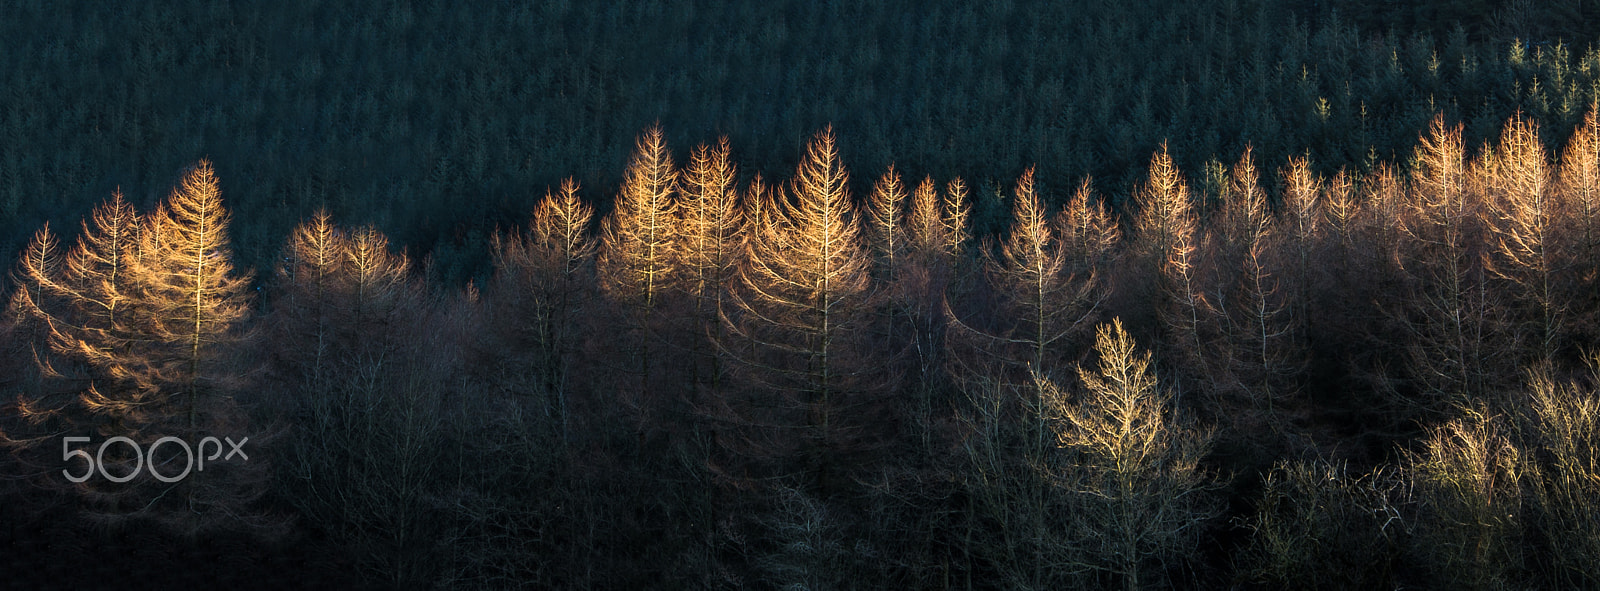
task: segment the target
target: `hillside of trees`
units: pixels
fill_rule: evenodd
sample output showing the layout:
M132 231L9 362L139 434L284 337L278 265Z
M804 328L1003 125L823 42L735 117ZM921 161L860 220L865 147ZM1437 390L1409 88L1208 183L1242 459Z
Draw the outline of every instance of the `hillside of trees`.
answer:
M34 589L210 588L1297 589L1595 589L1600 583L1600 51L1590 45L1600 5L1587 1L1282 2L922 3L545 2L464 8L439 2L119 5L77 12L10 0L1 15L0 191L0 387L0 587Z
M290 232L260 293L231 250L229 215L212 162L199 161L155 210L142 213L114 193L66 240L46 224L23 249L4 322L7 447L11 537L159 534L194 541L241 535L263 553L287 549L333 556L375 587L764 587L783 588L1300 587L1580 588L1600 584L1600 389L1600 123L1593 108L1562 150L1547 153L1539 126L1520 116L1507 121L1497 142L1467 150L1461 125L1436 116L1406 165L1324 175L1302 157L1265 170L1249 148L1218 171L1215 193L1197 187L1164 149L1154 154L1127 207L1115 211L1088 177L1069 195L1045 199L1030 168L1011 186L1007 228L992 238L973 235L971 191L960 177L915 179L889 166L857 197L831 128L815 133L789 178L744 177L725 140L676 153L659 126L640 134L612 212L600 217L573 179L544 195L526 223L491 236L494 273L483 289L430 284L381 231L314 212ZM254 440L253 456L172 482L182 456L161 437L196 441L207 435ZM119 438L148 455L98 451L99 477L73 483L56 446L66 437Z

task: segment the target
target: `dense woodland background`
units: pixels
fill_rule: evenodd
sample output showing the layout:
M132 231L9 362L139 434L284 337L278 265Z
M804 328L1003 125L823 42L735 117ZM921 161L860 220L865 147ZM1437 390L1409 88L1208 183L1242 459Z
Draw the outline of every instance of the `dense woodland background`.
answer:
M484 5L281 2L60 6L8 0L0 8L0 256L16 265L0 283L0 442L0 577L23 589L194 585L408 588L1216 588L1594 588L1600 585L1600 216L1600 55L1596 1L963 3L540 2ZM250 461L220 464L175 485L149 478L71 484L61 476L60 437L198 438L250 436ZM135 459L112 451L104 459L119 474Z

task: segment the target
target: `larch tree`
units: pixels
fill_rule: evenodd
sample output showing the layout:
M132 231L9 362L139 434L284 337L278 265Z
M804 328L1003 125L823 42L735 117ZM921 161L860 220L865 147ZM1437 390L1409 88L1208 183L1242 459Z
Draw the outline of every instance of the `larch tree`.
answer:
M954 257L961 256L971 236L970 223L971 205L967 185L958 177L947 183L943 201L943 219L945 228L944 235L947 252Z
M970 403L962 417L968 431L969 492L981 502L980 512L1007 525L994 546L1002 552L1001 560L1033 565L1008 574L1024 586L1034 588L1063 580L1058 570L1074 571L1057 515L1072 510L1063 506L1064 496L1047 469L1059 451L1049 422L1062 394L1054 385L1070 359L1080 353L1074 339L1091 327L1107 292L1094 268L1118 237L1114 222L1094 203L1091 186L1086 179L1065 207L1051 215L1037 193L1032 168L1019 177L1012 198L1012 226L997 255L985 257L985 270L1000 299L1001 331L991 334L953 317L952 346L958 346L949 362Z
M1508 122L1497 148L1490 157L1492 194L1486 199L1494 217L1490 225L1493 235L1486 267L1506 284L1513 298L1508 302L1517 316L1513 330L1531 341L1533 359L1553 363L1565 333L1567 300L1566 279L1574 262L1567 259L1569 252L1560 225L1569 217L1559 194L1553 190L1547 156L1535 124L1518 115Z
M63 257L59 253L59 243L47 225L37 232L24 253L17 271L20 288L13 296L12 308L21 318L22 333L32 348L40 382L29 387L18 408L20 417L35 428L11 431L12 443L24 449L45 439L32 437L45 433L44 437L74 432L137 437L153 416L161 416L160 399L149 390L134 387L128 377L138 367L128 352L141 336L131 314L135 276L129 271L139 217L118 192L84 221L76 243Z
M1567 280L1572 282L1568 313L1570 331L1580 346L1593 346L1599 342L1600 312L1600 119L1600 105L1592 106L1562 151L1556 189L1568 214L1561 222L1560 227L1572 249L1569 255L1573 265Z
M991 281L1005 300L1008 314L1017 324L998 341L1022 347L1008 362L1052 378L1062 359L1070 353L1069 341L1076 334L1092 326L1092 318L1106 294L1089 263L1098 252L1078 252L1076 248L1104 251L1113 237L1108 219L1093 217L1094 207L1082 204L1092 198L1086 184L1073 198L1074 206L1051 215L1036 193L1033 169L1028 169L1019 180L1014 190L1012 227L997 256L988 258L985 265ZM1078 214L1077 218L1069 217L1069 212ZM1089 235L1079 236L1080 230Z
M914 430L919 434L923 451L931 454L934 401L944 374L944 339L946 319L943 302L954 271L955 258L948 249L948 240L939 190L930 176L921 181L912 192L908 211L905 217L906 265L897 291L912 327L912 348L915 354L917 390L911 415Z
M1292 302L1292 314L1301 322L1309 322L1312 316L1309 312L1316 253L1321 235L1323 180L1313 172L1309 159L1302 156L1291 157L1279 173L1282 184L1281 223L1288 253L1293 264L1288 266L1289 296Z
M496 274L488 294L499 342L492 354L502 358L499 364L503 387L544 397L563 445L570 439L572 356L576 353L578 320L586 304L584 294L590 287L595 244L588 232L594 210L579 198L577 181L565 178L558 193L545 195L533 211L531 221L526 231L493 237L493 246Z
M119 194L95 210L58 272L25 260L25 275L57 304L33 309L48 316L52 360L44 361L47 372L74 385L77 429L90 428L107 437L125 436L151 453L138 457L118 449L95 459L108 474L131 474L125 480L89 480L79 485L86 515L109 521L148 516L167 526L190 532L227 523L269 527L279 522L249 507L265 490L260 484L268 473L264 459L248 465L208 465L206 474L174 481L156 479L156 466L170 478L186 458L171 445L155 449L163 436L198 442L203 436L253 438L259 446L270 434L251 430L233 397L247 371L234 362L244 337L242 323L249 312L248 275L234 272L227 228L229 217L221 202L217 181L209 162L203 160L188 171L158 211L142 220ZM148 466L152 471L133 477L134 469Z
M1421 400L1401 400L1405 405L1437 410L1440 403L1464 403L1484 395L1489 385L1489 317L1493 306L1481 264L1481 193L1473 189L1469 176L1472 171L1462 146L1461 125L1447 126L1442 116L1436 117L1416 149L1416 168L1410 188L1410 208L1406 211L1404 228L1407 239L1402 244L1402 268L1411 288L1398 327L1405 330L1416 388L1424 394Z
M902 302L900 281L904 271L907 244L906 209L907 195L902 177L892 163L875 184L867 200L865 222L868 227L867 237L874 255L875 282L884 287L889 296L882 301L881 331L887 348L898 349L899 345L895 339L898 309Z
M692 301L694 312L690 319L690 346L693 366L688 388L694 388L703 382L718 383L722 367L711 348L703 345L706 338L715 339L722 326L715 316L723 303L728 283L734 276L742 251L744 212L739 203L735 184L737 169L731 160L728 139L722 136L715 146L700 145L693 150L682 180L681 229L673 234L677 243L673 251L680 259L677 264L683 276L681 288Z
M1222 326L1222 336L1212 354L1222 366L1217 368L1225 379L1218 385L1251 406L1253 413L1228 413L1234 420L1263 420L1274 427L1275 399L1288 392L1298 367L1299 348L1289 290L1284 288L1282 251L1286 248L1286 238L1274 222L1251 151L1248 147L1229 173L1229 198L1222 205L1217 252L1219 280L1213 300ZM1286 216L1292 226L1295 215Z
M760 388L775 391L781 399L765 403L779 414L775 426L800 427L801 439L790 443L804 458L808 479L827 491L836 490L845 471L833 465L873 435L870 414L881 401L881 367L872 366L860 337L870 320L875 295L870 284L871 257L859 227L859 215L849 200L847 172L841 163L831 128L825 128L810 141L792 182L793 200L778 195L755 222L736 288L731 294L726 318L729 339L749 346L739 357Z
M414 294L409 259L405 255L391 251L387 237L373 226L364 226L351 231L346 245L343 275L347 319L340 324L352 333L352 341L383 348L394 344L389 332L412 303L411 298ZM368 347L357 350L369 355L379 354Z
M336 351L334 299L344 275L347 240L346 233L334 224L325 209L319 209L312 216L295 227L285 243L276 272L278 281L272 292L277 322L273 323L275 353L286 375L298 374L310 392L326 393Z
M1342 168L1329 179L1326 187L1323 211L1324 220L1337 244L1337 258L1343 259L1349 256L1357 230L1357 225L1362 214L1363 203L1348 173Z
M299 391L289 408L293 431L275 454L283 466L277 481L280 495L301 514L319 523L329 537L352 551L359 568L402 588L434 567L445 514L432 505L441 468L444 405L460 372L456 365L463 343L448 340L460 331L451 321L448 303L428 308L408 257L391 249L388 239L374 227L341 228L320 211L293 230L281 258L272 314L282 388Z
M52 348L58 352L72 355L87 367L89 383L82 399L91 411L105 415L112 433L148 421L149 405L155 401L148 390L128 387L126 377L136 370L125 353L142 342L144 335L131 309L138 304L133 270L139 231L139 216L118 192L90 215L93 225L84 222L78 243L68 256L61 285L69 290L58 295L67 297L73 310L70 322L52 322Z
M1465 409L1462 417L1429 429L1419 451L1406 453L1417 496L1424 510L1416 519L1416 551L1427 559L1433 575L1454 589L1494 589L1514 586L1512 576L1523 567L1526 554L1522 483L1523 452L1512 438L1505 420L1481 405Z
M1162 149L1153 155L1147 181L1136 189L1135 198L1140 209L1135 226L1142 255L1152 269L1156 283L1157 313L1165 329L1168 345L1202 382L1215 382L1215 377L1207 362L1207 346L1213 339L1214 311L1204 292L1203 261L1196 216L1187 184L1163 144ZM1215 383L1209 383L1208 390L1215 390Z
M221 398L234 386L237 373L223 363L241 336L242 322L250 311L249 273L235 271L228 230L231 215L223 208L217 178L210 161L202 160L185 174L174 192L151 217L141 242L145 252L137 266L139 296L144 303L140 319L151 338L164 344L147 358L148 369L135 376L141 387L161 390L177 400L190 430L199 428L200 412L209 399Z
M1085 505L1075 513L1079 533L1087 542L1085 562L1120 578L1124 590L1140 590L1167 567L1192 552L1200 524L1211 515L1201 494L1211 485L1199 462L1210 450L1211 432L1190 427L1173 407L1172 393L1156 381L1149 352L1139 353L1131 336L1124 331L1119 319L1098 328L1094 350L1099 362L1094 369L1078 368L1083 393L1074 401L1059 395L1046 398L1053 401L1050 411L1058 444L1074 454L1058 477L1085 494Z
M602 222L597 268L603 290L619 307L631 335L618 343L630 349L622 354L624 358L635 360L639 383L629 400L628 405L644 415L650 414L659 401L647 401L651 380L657 307L680 273L676 263L682 258L673 254L678 221L680 178L660 125L654 125L645 131L638 140L613 211Z

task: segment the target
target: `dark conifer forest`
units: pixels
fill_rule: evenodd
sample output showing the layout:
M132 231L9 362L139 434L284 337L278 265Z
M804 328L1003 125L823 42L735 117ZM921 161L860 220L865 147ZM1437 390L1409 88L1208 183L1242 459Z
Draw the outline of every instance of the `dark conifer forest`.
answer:
M1600 0L811 1L279 2L0 2L0 432L0 589L1600 589Z

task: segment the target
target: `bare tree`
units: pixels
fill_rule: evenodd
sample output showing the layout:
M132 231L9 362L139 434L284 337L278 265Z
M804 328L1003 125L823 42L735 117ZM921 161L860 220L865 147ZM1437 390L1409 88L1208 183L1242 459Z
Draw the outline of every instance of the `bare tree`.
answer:
M1136 189L1135 198L1140 209L1135 227L1141 255L1153 272L1156 283L1156 311L1175 361L1180 361L1209 392L1215 392L1217 379L1208 361L1209 344L1216 338L1216 311L1206 297L1203 252L1195 213L1187 185L1164 145L1153 155L1147 182Z
M1593 566L1600 563L1600 517L1593 509L1594 499L1600 498L1600 394L1600 358L1592 355L1587 360L1589 367L1584 379L1565 382L1558 380L1549 364L1537 365L1527 373L1528 403L1518 415L1519 432L1524 439L1522 474L1528 492L1529 522L1546 552L1529 557L1540 563L1544 584L1554 588L1581 588L1600 584L1600 574Z
M1569 326L1574 338L1591 347L1600 340L1596 327L1600 324L1600 273L1600 224L1600 119L1600 105L1591 105L1581 125L1575 131L1562 153L1556 183L1568 215L1562 224L1561 231L1567 234L1572 248L1571 256L1573 265L1568 281L1573 283L1568 312L1570 317Z

